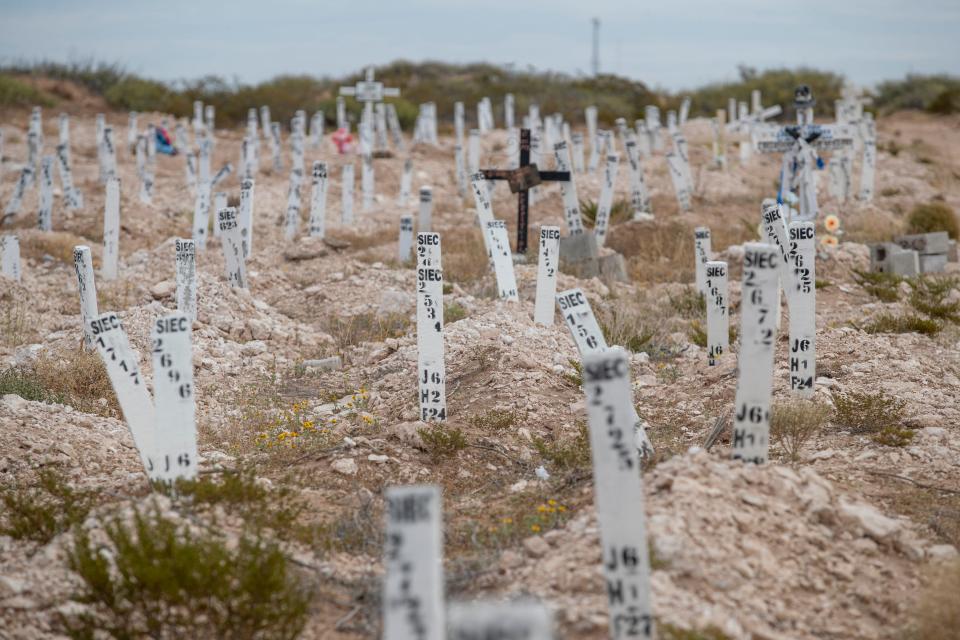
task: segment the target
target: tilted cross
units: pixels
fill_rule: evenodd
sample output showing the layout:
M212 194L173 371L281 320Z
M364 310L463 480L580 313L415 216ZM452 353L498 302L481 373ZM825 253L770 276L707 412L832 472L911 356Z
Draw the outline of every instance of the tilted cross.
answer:
M520 153L519 168L512 170L488 169L480 170L487 180L507 180L511 191L518 194L518 208L516 252L523 255L527 249L527 244L529 209L529 190L545 181L565 182L571 179L570 171L539 171L536 164L530 164L530 129L520 129Z
M798 124L780 128L773 126L755 126L753 133L753 142L759 153L784 153L784 159L781 174L781 184L778 202L783 204L783 190L799 186L799 220L815 220L818 212L815 184L813 180L813 165L821 166L822 162L817 155L816 151L832 151L853 146L855 132L852 126L843 124L821 125L813 123L813 100L808 88L802 86L797 89L795 104L798 115Z

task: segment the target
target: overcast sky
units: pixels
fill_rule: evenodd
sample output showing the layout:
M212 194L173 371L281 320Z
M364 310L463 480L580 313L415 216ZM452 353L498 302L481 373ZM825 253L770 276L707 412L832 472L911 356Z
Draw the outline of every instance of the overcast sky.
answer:
M592 16L601 19L601 69L674 90L736 77L736 66L741 63L761 68L804 65L841 72L856 83L866 85L909 73L960 72L960 0L931 0L854 2L850 0L727 0L635 1L455 0L355 0L331 2L320 0L237 0L216 3L199 0L0 0L0 60L45 58L59 61L88 58L121 62L128 70L166 81L215 74L254 83L284 72L339 76L370 64L383 64L396 59L506 63L572 73L586 73L590 70Z

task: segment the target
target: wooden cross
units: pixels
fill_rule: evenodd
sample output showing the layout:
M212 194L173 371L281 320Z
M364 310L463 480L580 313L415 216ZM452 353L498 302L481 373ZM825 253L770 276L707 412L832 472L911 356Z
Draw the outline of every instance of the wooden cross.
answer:
M513 170L485 169L481 171L487 180L507 180L511 191L518 194L518 220L516 250L517 254L524 254L527 249L528 219L529 209L529 189L545 181L568 181L572 178L569 171L539 171L536 164L530 164L530 130L525 128L520 131L520 154L519 167Z

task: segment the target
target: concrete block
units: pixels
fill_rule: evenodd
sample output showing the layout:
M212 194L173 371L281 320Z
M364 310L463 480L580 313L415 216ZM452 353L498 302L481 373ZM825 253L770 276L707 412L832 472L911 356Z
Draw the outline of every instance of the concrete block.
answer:
M917 234L901 236L895 238L895 242L904 249L909 249L917 251L920 255L945 254L948 252L950 239L947 232L933 232L931 233Z
M593 231L584 231L583 233L575 235L561 236L560 241L560 250L559 250L561 265L565 262L575 263L590 260L595 260L598 256L598 248Z
M939 273L944 271L947 263L947 253L941 254L927 255L919 254L919 265L921 273Z

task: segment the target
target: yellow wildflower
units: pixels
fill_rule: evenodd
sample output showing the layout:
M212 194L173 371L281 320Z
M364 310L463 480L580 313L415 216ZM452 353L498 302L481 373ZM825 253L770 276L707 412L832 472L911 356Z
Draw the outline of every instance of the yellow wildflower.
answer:
M540 531L541 527L537 524L533 524L530 528L532 532L536 533Z

